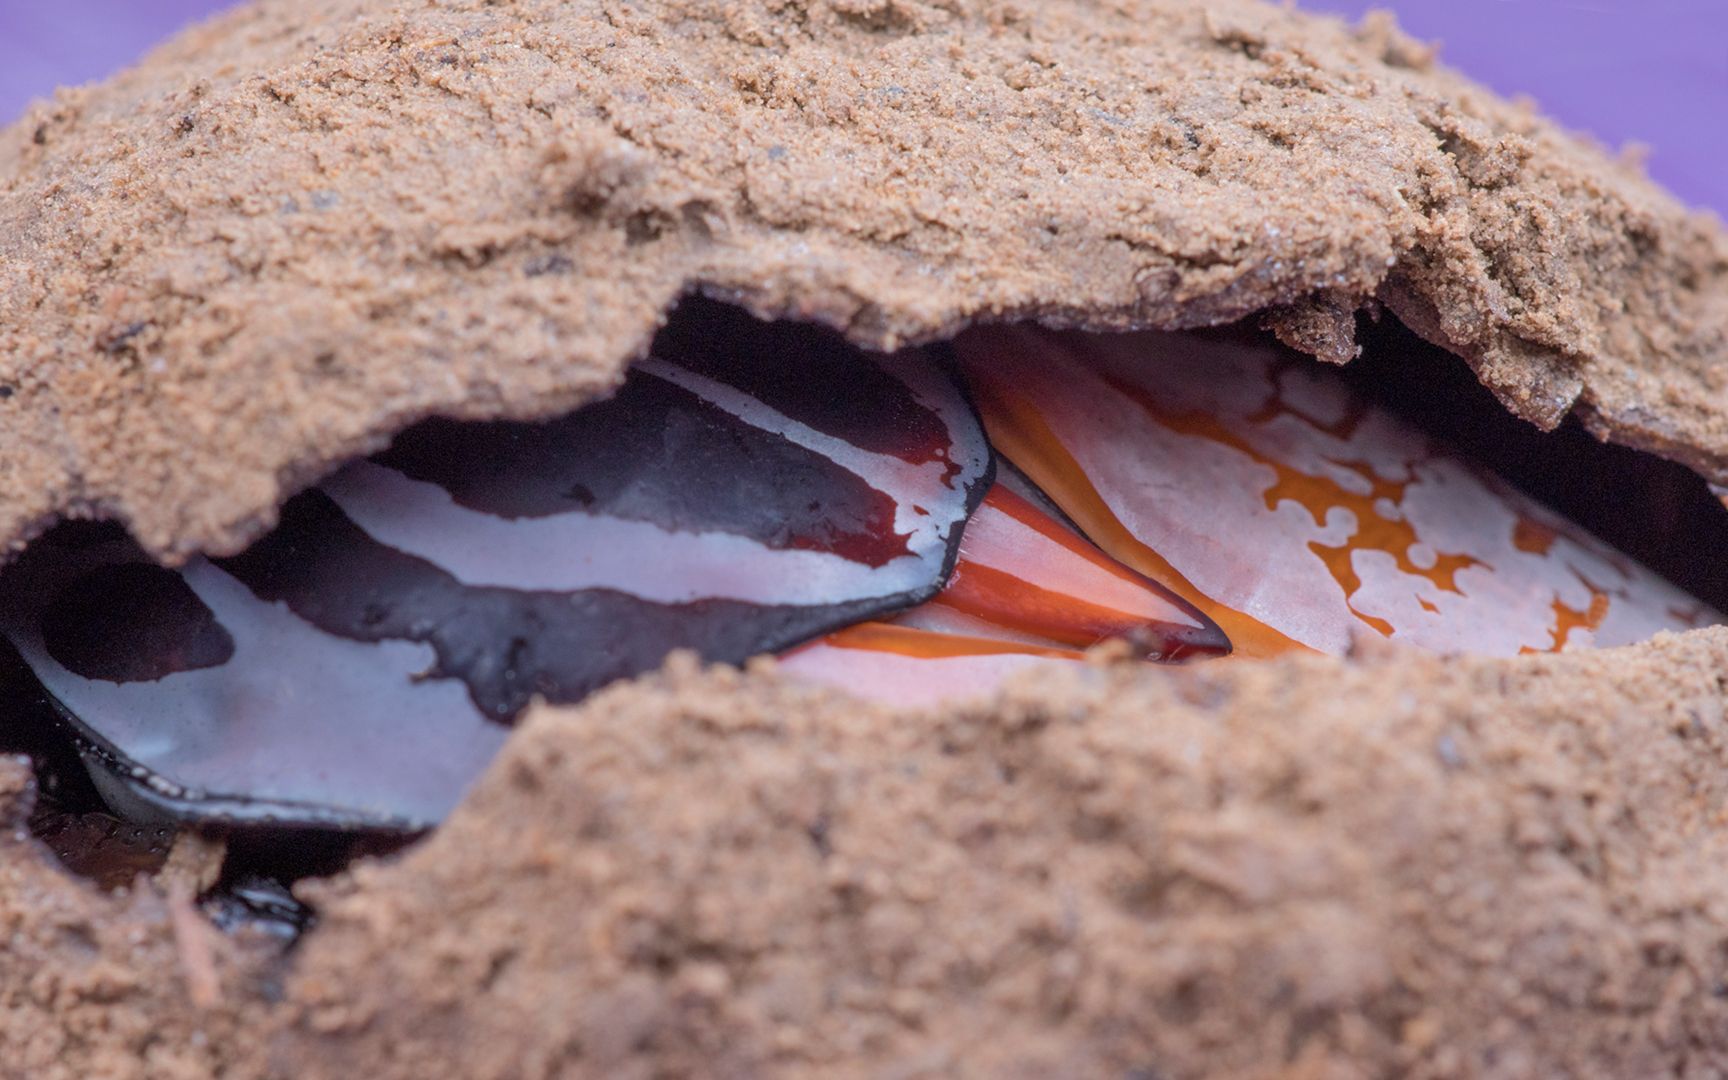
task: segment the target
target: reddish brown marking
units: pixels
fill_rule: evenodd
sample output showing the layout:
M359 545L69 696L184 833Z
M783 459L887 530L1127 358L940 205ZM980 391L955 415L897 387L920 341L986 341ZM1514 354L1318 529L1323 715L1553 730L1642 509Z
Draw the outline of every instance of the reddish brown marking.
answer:
M824 455L756 427L691 391L651 374L633 374L612 398L547 422L431 420L404 432L377 461L412 478L442 487L458 505L505 520L545 518L575 512L653 523L669 531L722 531L748 537L772 549L824 551L876 568L910 553L909 535L895 531L895 499ZM692 474L728 477L727 484L692 482Z
M992 444L1048 494L1091 540L1116 559L1151 578L1200 609L1227 633L1235 656L1264 657L1312 649L1251 616L1212 599L1197 588L1156 551L1132 535L1115 516L1092 482L1047 424L1036 405L1005 380L992 375L987 364L969 365L970 383Z
M1572 632L1581 628L1592 632L1599 628L1606 617L1610 606L1610 598L1606 592L1580 576L1580 580L1591 591L1591 599L1587 608L1581 611L1571 607L1556 596L1553 606L1556 622L1552 651L1559 652L1565 648Z
M1230 648L1223 632L1207 625L1202 614L1171 591L1115 561L1011 490L997 485L987 495L962 544L960 558L948 587L933 603L965 613L969 616L1058 644L1084 648L1111 638L1145 638L1151 658L1172 660L1224 655ZM1061 548L1061 556L1047 550L1035 556L990 539L1000 527L990 515L1008 518ZM1086 574L1100 569L1129 589L1112 595Z
M854 649L893 653L921 659L939 659L991 655L1017 654L1083 661L1085 654L1079 651L1044 647L999 639L950 634L878 622L864 622L833 633L815 643L837 648Z
M1558 536L1557 531L1552 527L1521 515L1514 528L1513 537L1514 546L1521 551L1545 557L1550 551Z
M963 566L957 569L948 589L935 602L995 624L1079 648L1089 647L1110 638L1128 636L1145 621L1140 617L1083 601L1074 597L1038 587L1008 573L985 566Z
M1611 602L1608 594L1580 575L1576 575L1593 595L1587 609L1580 610L1567 605L1557 595L1551 607L1555 615L1555 624L1552 634L1552 643L1548 650L1525 646L1520 649L1521 656L1546 652L1559 653L1565 648L1573 631L1579 629L1594 631L1598 629L1608 614Z
M1401 506L1409 481L1386 481L1364 462L1334 461L1370 482L1368 493L1351 492L1329 477L1309 475L1263 453L1213 415L1199 412L1173 413L1143 388L1106 374L1105 379L1114 389L1140 406L1155 421L1172 431L1213 441L1244 454L1273 470L1277 479L1264 496L1269 511L1288 500L1310 512L1317 526L1324 526L1332 509L1349 510L1358 524L1355 532L1344 544L1333 547L1312 540L1309 546L1344 592L1347 605L1357 618L1388 637L1395 631L1389 621L1358 611L1352 600L1363 584L1353 565L1353 555L1360 551L1380 551L1391 555L1400 571L1408 575L1425 578L1442 590L1457 593L1456 574L1464 569L1484 564L1469 555L1437 552L1431 568L1418 567L1409 554L1421 541L1408 519L1384 516L1379 507L1381 500ZM1273 404L1313 426L1313 422L1286 409L1276 397Z
M693 298L681 302L680 310L654 341L654 355L674 360L680 366L742 391L775 411L861 449L891 456L913 465L947 460L952 436L941 416L925 405L910 386L832 331L806 324L760 321L742 312L711 301ZM950 460L949 483L964 470ZM856 407L860 402L875 403L868 410Z

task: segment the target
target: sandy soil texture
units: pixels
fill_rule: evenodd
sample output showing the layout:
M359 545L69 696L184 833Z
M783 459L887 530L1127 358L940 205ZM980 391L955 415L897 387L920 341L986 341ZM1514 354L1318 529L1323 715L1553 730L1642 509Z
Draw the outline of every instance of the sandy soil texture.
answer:
M422 416L549 415L608 391L678 297L697 289L769 315L824 321L873 346L940 337L980 319L1027 318L1100 329L1211 324L1260 313L1283 339L1336 363L1352 357L1354 313L1377 304L1465 358L1512 411L1547 426L1575 410L1595 431L1728 479L1728 241L1625 165L1450 73L1384 21L1354 28L1249 1L1013 4L972 0L456 1L266 0L186 35L111 84L66 94L0 135L0 547L14 550L63 515L117 517L164 559L243 547L297 488ZM899 716L734 673L680 670L529 721L466 805L423 846L316 888L323 921L290 956L217 935L170 889L108 898L65 876L15 828L0 835L0 1077L201 1077L675 1075L1710 1075L1728 1068L1726 630L1597 655L1449 662L1372 648L1355 657L1163 672L1103 665L983 707ZM29 771L3 767L0 803L21 822Z

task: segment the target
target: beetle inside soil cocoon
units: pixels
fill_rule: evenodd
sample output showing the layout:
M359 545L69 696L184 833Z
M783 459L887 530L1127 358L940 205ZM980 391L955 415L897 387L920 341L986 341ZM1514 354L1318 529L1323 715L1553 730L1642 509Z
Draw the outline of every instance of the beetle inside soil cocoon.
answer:
M1254 336L1157 333L1108 336L985 327L944 346L871 356L813 328L759 322L698 302L672 324L612 398L546 423L428 421L286 504L278 528L241 555L162 569L117 534L72 530L40 541L4 576L0 625L69 729L107 806L126 820L412 833L435 826L456 804L534 697L567 703L658 665L677 648L728 664L779 652L784 672L896 705L989 694L1012 674L1084 661L1089 647L1117 639L1148 663L1238 662L1301 650L1341 653L1364 633L1439 652L1507 654L1625 643L1720 621L1712 609L1365 398L1334 373Z

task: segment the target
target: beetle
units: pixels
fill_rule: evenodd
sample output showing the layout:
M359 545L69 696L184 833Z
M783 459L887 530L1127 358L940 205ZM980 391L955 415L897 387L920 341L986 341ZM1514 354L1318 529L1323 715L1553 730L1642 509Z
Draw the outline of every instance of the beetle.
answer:
M126 818L411 832L433 827L456 804L532 699L574 703L610 683L654 669L677 648L726 664L778 652L786 673L899 705L990 693L1013 673L1081 662L1090 645L1121 638L1146 661L1169 664L1346 650L1355 634L1376 633L1432 650L1505 653L1617 643L1718 620L1715 612L1368 402L1331 374L1257 339L1186 334L1089 335L1004 327L970 331L947 348L870 355L825 332L711 309L673 325L610 398L548 422L425 422L285 504L278 528L240 555L162 568L121 537L75 534L36 544L3 578L0 625L74 731L104 798Z

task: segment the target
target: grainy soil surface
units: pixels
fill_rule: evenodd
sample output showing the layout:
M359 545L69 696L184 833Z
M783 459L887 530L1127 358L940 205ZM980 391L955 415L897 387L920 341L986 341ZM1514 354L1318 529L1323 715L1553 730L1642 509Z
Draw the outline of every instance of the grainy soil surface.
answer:
M0 551L71 515L116 518L164 560L235 551L268 527L283 498L423 416L548 416L610 391L680 296L700 291L769 315L822 322L874 347L942 337L980 320L1027 319L1099 329L1195 326L1259 315L1282 339L1331 363L1352 359L1357 312L1385 310L1466 360L1511 411L1547 428L1574 414L1594 431L1728 481L1728 241L1625 164L1450 72L1384 20L1353 27L1246 0L1018 4L965 0L450 0L264 0L186 34L110 84L64 92L0 134ZM0 838L0 1077L1048 1076L1715 1075L1728 1069L1728 631L1706 631L1616 652L1500 661L1442 660L1366 646L1357 656L1160 671L1105 663L979 706L901 715L788 687L770 673L674 671L529 720L453 820L410 852L309 888L322 920L292 953L218 934L168 885L110 897L66 876L16 827ZM26 766L2 766L0 806L19 823L31 798Z

